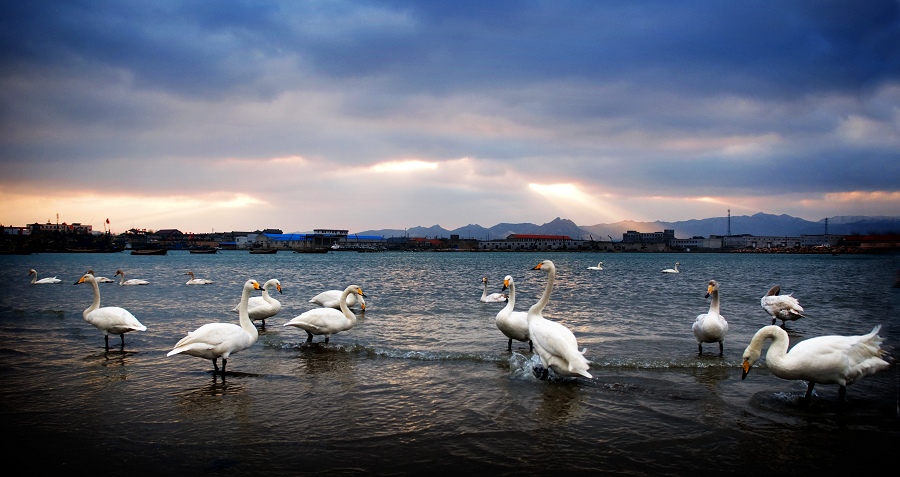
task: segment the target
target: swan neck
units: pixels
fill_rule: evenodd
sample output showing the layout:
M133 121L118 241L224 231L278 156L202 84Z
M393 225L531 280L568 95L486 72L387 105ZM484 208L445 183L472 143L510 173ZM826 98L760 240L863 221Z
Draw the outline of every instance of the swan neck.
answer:
M258 336L258 331L249 316L248 309L248 305L250 293L253 288L246 285L243 289L241 300L238 307L238 310L240 325L248 334L254 337Z
M91 306L86 309L83 313L84 318L89 314L94 311L100 307L100 296L99 287L96 281L91 281L90 283L93 289L93 300Z
M530 319L532 315L541 315L543 309L548 303L555 279L556 271L555 273L555 268L551 268L548 272L548 279L541 297L537 303L531 307L528 314Z
M717 289L711 295L711 299L709 311L709 314L716 314L716 315L720 314L720 306L719 293Z
M348 288L343 291L340 299L339 306L342 313L350 320L355 323L356 321L356 315L351 312L348 307L347 302L348 297L351 293L351 290Z
M507 306L511 309L513 309L515 305L515 285L513 281L510 281L510 283L508 287L509 289L507 304Z

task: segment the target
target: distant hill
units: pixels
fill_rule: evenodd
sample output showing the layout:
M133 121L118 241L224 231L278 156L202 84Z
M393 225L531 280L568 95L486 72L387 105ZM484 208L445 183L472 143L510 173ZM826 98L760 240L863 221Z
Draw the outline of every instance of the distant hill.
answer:
M511 234L565 235L575 239L610 240L619 241L626 231L655 232L673 229L677 238L706 237L713 235L723 236L728 234L728 217L719 217L673 222L648 222L622 221L614 223L579 226L570 220L557 217L550 222L540 225L528 223L511 224L503 223L487 228L473 223L450 231L437 225L428 227L414 227L406 230L394 229L368 230L355 234L391 237L413 237L448 238L453 234L465 239L490 240L501 239ZM731 216L731 235L780 236L820 235L826 233L825 219L815 222L786 215L758 213L751 216ZM828 219L827 233L842 235L900 234L900 216L836 216Z

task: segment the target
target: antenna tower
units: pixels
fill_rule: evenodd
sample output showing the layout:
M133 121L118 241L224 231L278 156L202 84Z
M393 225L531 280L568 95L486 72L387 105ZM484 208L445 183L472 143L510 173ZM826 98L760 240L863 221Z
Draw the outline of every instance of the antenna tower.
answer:
M727 229L727 236L731 237L730 236L732 235L731 230L731 220L730 209L728 209Z

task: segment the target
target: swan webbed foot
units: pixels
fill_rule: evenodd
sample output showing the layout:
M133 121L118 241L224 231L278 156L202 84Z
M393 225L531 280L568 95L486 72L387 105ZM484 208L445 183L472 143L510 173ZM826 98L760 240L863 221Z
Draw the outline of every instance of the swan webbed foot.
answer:
M549 374L549 370L539 365L535 365L532 369L535 376L537 378L540 380L546 380Z

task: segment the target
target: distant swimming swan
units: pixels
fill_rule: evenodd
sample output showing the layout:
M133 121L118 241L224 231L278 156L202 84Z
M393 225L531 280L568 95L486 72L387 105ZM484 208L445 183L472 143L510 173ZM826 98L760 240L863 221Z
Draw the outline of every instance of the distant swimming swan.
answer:
M115 276L120 276L119 281L119 286L128 286L147 285L150 283L146 280L140 279L133 279L125 280L125 273L120 269L116 271Z
M186 285L193 285L212 284L214 281L207 279L195 278L193 271L189 271L185 273L191 277L186 283Z
M60 283L61 280L54 277L43 278L39 280L37 278L37 273L33 268L29 272L29 276L34 275L30 283L33 284L53 284Z
M662 273L680 273L678 269L678 266L681 264L678 262L676 262L673 269L666 269L662 270Z
M487 289L487 277L482 277L483 287L483 292L480 298L480 302L488 302L492 303L501 302L507 302L507 297L501 293L496 293L498 292L488 294Z
M592 270L603 270L602 266L604 262L600 261L597 266L591 266L587 267L587 269Z
M112 283L115 281L107 277L98 276L94 276L95 280L99 283ZM86 273L89 274L94 275L94 273L93 269L89 269Z

